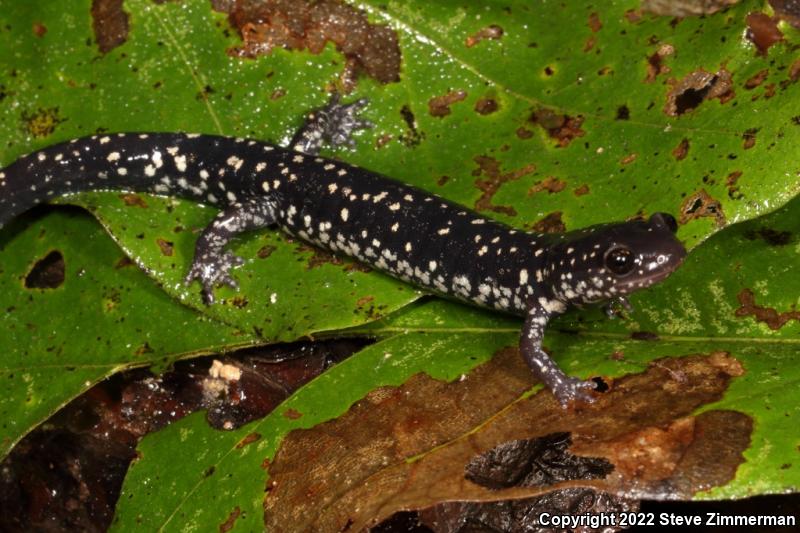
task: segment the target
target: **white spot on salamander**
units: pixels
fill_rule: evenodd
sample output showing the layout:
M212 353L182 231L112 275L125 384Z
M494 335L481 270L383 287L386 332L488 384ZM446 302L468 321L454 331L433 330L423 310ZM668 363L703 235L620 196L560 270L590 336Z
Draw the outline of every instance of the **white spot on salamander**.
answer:
M244 161L236 156L230 156L226 161L228 165L232 167L237 171L240 169Z
M174 160L177 170L180 172L185 172L187 168L187 160L185 155L174 156Z
M347 221L349 216L349 212L347 208L343 208L340 212L341 219L346 222Z
M155 167L151 164L149 164L144 167L144 172L147 177L151 177L155 176L156 172L156 171Z
M120 158L120 153L116 151L109 153L108 157L107 155L107 160L110 162L114 162L119 160Z

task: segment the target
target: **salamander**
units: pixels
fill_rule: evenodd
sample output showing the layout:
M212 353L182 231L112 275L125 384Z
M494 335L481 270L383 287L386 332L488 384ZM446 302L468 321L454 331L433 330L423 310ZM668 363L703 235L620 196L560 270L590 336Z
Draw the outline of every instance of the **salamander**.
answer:
M0 171L0 227L25 210L54 197L92 190L142 192L186 198L219 207L221 211L199 236L186 282L199 281L206 304L213 304L215 285L237 286L231 271L243 261L225 248L234 236L242 232L273 226L317 246L350 257L434 293L525 317L518 348L534 375L548 387L563 407L575 401L593 402L594 382L567 376L542 349L543 334L550 319L573 306L596 303L628 305L626 295L665 279L683 262L687 252L675 235L678 226L670 214L656 213L647 218L604 224L562 234L542 234L518 230L434 194L356 166L318 155L323 145L353 145L352 132L372 126L358 114L366 104L365 99L344 105L335 98L327 106L309 114L305 124L286 147L251 139L184 133L110 133L75 139L28 154Z

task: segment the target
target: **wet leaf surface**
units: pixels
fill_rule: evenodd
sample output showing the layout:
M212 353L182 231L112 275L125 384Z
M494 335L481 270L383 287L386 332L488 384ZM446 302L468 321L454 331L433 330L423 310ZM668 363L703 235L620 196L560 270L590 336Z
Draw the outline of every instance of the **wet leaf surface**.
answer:
M599 311L573 314L558 322L545 344L572 375L602 376L616 399L621 375L642 373L654 359L725 352L745 369L708 413L731 412L756 420L749 450L731 482L720 476L695 497L735 497L785 491L800 484L793 463L796 445L793 361L800 325L794 318L797 302L797 202L771 216L730 228L698 247L712 233L784 206L798 191L796 152L800 106L795 31L774 21L762 3L744 2L705 17L671 18L646 14L630 3L537 5L522 2L463 5L452 2L351 3L366 12L368 21L396 33L402 60L399 82L383 84L365 77L349 78L348 52L329 44L319 52L276 49L252 59L233 58L229 51L256 43L270 28L253 28L247 42L204 0L160 3L126 0L117 35L99 36L90 14L91 2L84 0L66 9L57 2L0 3L0 50L6 51L0 74L0 160L4 165L25 152L72 137L106 131L198 131L285 141L308 109L325 102L329 87L350 80L356 96L372 99L367 115L377 126L360 136L357 149L332 154L425 188L522 228L561 231L657 211L672 212L682 223L679 235L694 249L685 267L666 283L633 299L637 310L621 322L602 320ZM3 295L28 312L6 312L0 345L14 378L5 401L10 414L3 433L8 447L56 408L114 370L238 344L296 339L308 334L372 334L384 340L305 387L274 415L227 434L210 430L201 416L192 416L146 440L126 485L116 524L181 527L212 524L243 530L263 527L263 491L269 480L264 468L290 430L337 418L377 386L399 386L419 371L448 382L515 342L518 321L438 300L411 304L419 295L406 286L269 232L242 237L232 248L248 262L236 272L242 291L219 290L222 305L202 307L196 288L181 285L197 232L213 215L213 210L186 202L114 193L87 194L67 200L92 210L130 258L163 287L163 293L116 253L94 251L96 228L82 227L63 241L10 226L0 236L0 282L8 285ZM75 275L71 249L99 254L100 262L82 277ZM119 297L106 292L123 272L137 276ZM95 348L99 334L115 357L110 364ZM99 319L108 304L126 320ZM262 438L239 449L235 446L255 432ZM673 488L684 495L700 480ZM96 275L113 281L79 285ZM190 445L197 455L176 454ZM65 348L53 354L54 338Z

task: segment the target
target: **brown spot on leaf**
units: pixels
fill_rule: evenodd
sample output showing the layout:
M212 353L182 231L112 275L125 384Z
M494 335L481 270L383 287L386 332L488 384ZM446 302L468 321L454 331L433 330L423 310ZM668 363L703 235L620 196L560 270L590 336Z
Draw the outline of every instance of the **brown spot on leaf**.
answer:
M527 194L529 196L544 191L546 191L551 194L559 192L565 188L567 184L565 181L561 180L554 176L549 176L541 181L536 182L535 184L528 189Z
M265 259L269 257L278 247L271 245L265 245L258 250L257 255L260 259Z
M294 420L298 419L302 417L302 413L292 408L290 408L283 412L284 417L288 418L286 419Z
M516 130L516 134L519 139L523 139L523 140L531 138L533 136L533 132L530 130L524 127L520 127Z
M374 301L374 297L372 296L366 296L359 298L356 302L356 306L358 307L362 307Z
M668 82L672 87L667 96L667 102L664 108L664 113L670 116L679 116L696 108L704 101L717 98L723 104L735 97L731 74L726 68L721 68L715 75L702 69L693 72L678 81L672 79Z
M364 12L337 0L266 0L232 0L225 2L214 2L214 9L228 14L230 24L238 30L243 42L241 47L230 50L231 55L250 58L268 54L275 48L294 50L307 50L314 54L320 54L328 42L332 42L347 60L343 80L347 87L352 87L354 77L362 71L382 84L398 81L401 62L401 54L396 33L386 25L371 24Z
M683 225L692 220L707 217L714 218L717 227L725 227L726 219L719 201L711 197L704 189L700 189L686 198L681 205L680 210L680 218L679 223Z
M305 245L301 245L297 248L301 251L313 253L312 255L308 260L306 269L309 270L314 269L326 264L341 265L345 262L341 258L331 253L318 248Z
M761 85L762 82L767 78L769 73L769 69L763 69L758 72L746 80L744 86L746 90L751 90Z
M673 46L669 44L662 44L654 53L647 58L648 63L647 70L647 75L645 79L645 83L654 83L658 75L670 73L672 69L664 64L664 59L668 56L673 54L675 50Z
M145 208L149 207L148 205L142 196L134 193L124 193L119 195L119 198L123 201L126 206Z
M219 525L218 529L220 533L226 533L232 530L235 526L237 520L241 514L241 510L239 506L236 506L233 511L230 512L229 515L225 521Z
M742 147L746 150L752 148L756 143L756 135L758 131L758 128L752 128L745 131L742 135L743 143Z
M58 125L67 120L60 117L58 107L52 107L50 108L39 108L33 112L22 111L21 117L24 124L24 129L32 136L38 138L46 137L52 134Z
M391 140L393 135L386 133L377 137L375 141L375 145L376 149L378 149L382 148L388 144Z
M173 256L174 247L174 243L161 238L157 238L156 241L161 251L162 255L169 257Z
M565 147L569 145L574 138L585 136L585 131L581 129L584 118L580 115L574 117L564 114L559 114L548 108L539 108L532 113L529 118L529 122L536 124L545 129L550 137L556 140L559 147Z
M487 115L495 112L500 108L496 100L491 98L482 98L477 100L474 108L476 112L482 115Z
M504 32L501 26L495 25L490 25L467 37L465 41L465 45L470 48L476 45L480 42L486 39L498 40L502 37Z
M246 296L240 295L236 295L226 301L230 303L234 307L240 309L244 309L249 305L249 301Z
M574 189L573 193L577 196L582 196L589 193L590 191L588 184L584 184Z
M590 29L593 33L597 33L603 26L599 16L597 12L592 12L589 16L588 21L588 25Z
M789 69L789 76L788 81L792 83L797 82L800 77L800 59L796 59L792 64Z
M36 261L25 277L24 282L25 287L29 289L55 289L59 287L64 283L65 277L65 265L64 258L60 251L55 250L50 252L42 258Z
M792 304L792 310L780 313L773 308L760 306L755 303L755 296L752 290L745 288L736 296L741 306L735 310L735 316L740 317L752 316L758 322L764 322L771 330L778 330L791 320L800 321L800 311L795 310Z
M547 215L542 219L531 225L531 230L538 233L562 233L566 232L566 227L562 219L562 211L556 211Z
M534 164L529 164L520 169L505 173L501 173L500 168L500 164L495 158L482 155L473 158L479 167L471 173L476 176L475 185L478 189L482 191L481 197L475 202L474 207L475 211L482 211L487 210L512 216L517 214L516 210L510 206L497 206L492 203L493 197L502 185L507 182L517 180L521 177L534 172L536 168ZM485 179L480 179L481 174L485 176Z
M236 449L241 449L248 445L258 441L261 439L261 435L256 432L252 432L247 435L240 441L236 445Z
M746 38L752 42L756 47L758 55L766 56L770 47L783 40L783 35L777 25L777 20L762 12L752 12L747 15L746 20L747 27L746 34Z
M123 9L123 0L92 0L91 12L92 20L92 25L99 51L104 54L125 43L127 39L129 28L129 16Z
M633 153L623 157L619 162L623 165L627 165L633 162L637 159L638 155L639 154Z
M442 186L443 186L450 180L450 176L444 175L443 175L436 181L437 185Z
M671 152L674 158L679 161L683 160L687 155L690 147L690 143L687 138L683 138L676 148Z
M642 18L642 13L641 9L628 9L624 15L627 21L633 24L640 22Z
M739 170L731 172L727 177L726 180L726 185L728 189L728 196L732 199L736 200L742 197L741 193L739 192L739 188L736 184L739 178L743 173L742 171Z
M33 30L34 35L35 35L40 38L44 36L47 32L47 27L43 24L39 22L34 22L32 30Z
M449 115L451 112L450 105L457 102L463 101L467 95L466 91L460 90L455 91L451 91L445 95L431 98L428 103L429 113L435 117L443 117Z
M723 397L733 378L742 374L742 366L725 352L668 358L651 363L645 371L615 379L611 390L599 396L596 403L581 409L563 410L546 390L527 397L532 377L514 348L498 351L491 361L451 382L438 381L420 372L401 386L376 389L351 407L347 413L311 428L292 431L282 442L268 471L272 484L264 503L264 529L275 530L286 523L301 531L362 531L400 510L417 510L448 501L490 502L532 497L577 488L639 498L690 498L698 492L729 483L744 460L742 454L750 444L753 420L739 412L715 410L692 414ZM341 475L343 465L347 465L347 475Z

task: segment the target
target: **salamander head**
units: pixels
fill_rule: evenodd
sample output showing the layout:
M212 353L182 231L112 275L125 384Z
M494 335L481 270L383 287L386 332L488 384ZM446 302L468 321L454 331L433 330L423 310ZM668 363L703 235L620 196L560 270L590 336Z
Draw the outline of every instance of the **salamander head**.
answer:
M642 219L596 226L565 234L550 250L546 275L555 297L565 303L578 305L599 302L626 295L659 282L676 270L686 257L686 250L676 237L677 223L671 215L664 213L654 213L648 221Z

